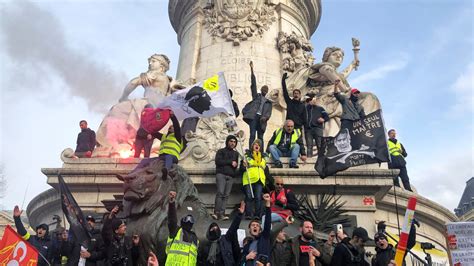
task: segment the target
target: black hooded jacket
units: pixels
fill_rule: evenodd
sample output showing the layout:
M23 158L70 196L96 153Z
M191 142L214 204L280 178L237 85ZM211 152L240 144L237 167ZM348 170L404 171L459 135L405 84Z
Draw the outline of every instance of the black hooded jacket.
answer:
M221 235L220 228L218 233L211 233L210 229L218 223L211 223L206 234L207 242L202 244L199 250L198 255L198 265L202 265L211 266L215 265L224 266L233 266L238 264L236 262L240 260L239 256L240 254L240 247L238 241L237 230L239 229L240 223L242 219L242 214L238 213L233 220L231 225L225 235ZM216 262L213 264L207 261L211 246L212 242L210 241L215 241L217 238L218 245L218 252L216 258Z
M34 246L41 255L38 256L38 264L36 264L40 266L47 265L52 261L53 257L56 252L54 250L53 243L49 236L49 226L45 224L42 224L37 227L43 227L46 231L45 236L41 238L36 235L29 235L24 226L22 222L20 217L14 217L15 225L17 229L18 234L22 236L26 240L33 246ZM45 258L48 262L43 259Z
M215 160L216 166L216 173L218 173L233 177L237 175L238 170L237 172L238 167L236 166L237 167L232 166L232 161L238 162L239 160L239 153L234 149L227 148L229 144L229 140L234 139L237 145L237 139L234 135L229 135L226 140L226 147L218 150L216 154Z

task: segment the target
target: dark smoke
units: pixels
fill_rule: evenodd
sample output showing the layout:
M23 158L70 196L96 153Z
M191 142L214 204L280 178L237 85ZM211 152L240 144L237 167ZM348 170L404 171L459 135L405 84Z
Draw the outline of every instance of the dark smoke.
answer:
M2 6L0 21L0 33L3 37L1 46L14 67L14 72L8 85L9 89L30 87L30 90L47 89L47 85L52 81L48 75L59 76L71 96L76 96L84 99L92 111L105 112L120 97L121 89L125 86L126 78L122 73L115 72L108 66L96 61L92 58L73 49L66 40L60 23L52 13L42 9L34 3L26 1L13 1ZM35 84L39 86L31 86Z

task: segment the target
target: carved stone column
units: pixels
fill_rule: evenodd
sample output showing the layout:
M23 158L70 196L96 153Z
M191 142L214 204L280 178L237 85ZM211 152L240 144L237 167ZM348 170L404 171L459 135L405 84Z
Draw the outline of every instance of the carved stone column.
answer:
M226 81L234 93L234 98L241 110L245 104L251 100L249 61L254 61L255 72L257 79L257 89L264 85L268 85L271 91L275 89L281 90L282 63L290 55L277 46L280 31L288 35L292 34L307 42L318 26L321 13L321 5L320 0L198 0L194 1L182 0L169 0L169 15L171 23L177 34L178 41L181 46L177 75L178 80L190 82L204 79L220 71L225 71ZM284 122L285 114L280 106L275 106L269 125L265 134L267 140L271 137L271 133ZM248 126L239 121L240 127L248 131Z

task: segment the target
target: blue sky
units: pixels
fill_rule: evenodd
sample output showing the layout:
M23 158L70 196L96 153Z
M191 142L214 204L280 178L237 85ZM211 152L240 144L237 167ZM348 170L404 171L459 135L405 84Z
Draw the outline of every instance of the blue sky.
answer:
M106 110L119 98L122 89L129 79L146 70L148 56L154 53L166 53L171 59L170 75L175 76L179 52L176 35L169 22L167 11L167 1L0 1L0 62L1 112L2 126L0 136L1 160L9 185L7 195L0 204L9 209L15 204L21 204L28 183L26 202L42 191L49 188L40 167L61 167L60 153L65 147L75 147L79 119L87 119L92 129L97 129ZM360 68L350 76L349 83L360 90L375 92L382 104L387 128L396 128L400 139L408 151L408 168L411 181L421 194L442 204L451 210L457 205L467 180L474 175L473 92L474 67L473 50L473 2L457 0L433 0L391 1L381 0L323 1L321 22L311 40L315 49L314 56L319 61L326 46L339 46L346 51L345 65L352 60L351 37L357 37L361 40ZM135 96L140 96L142 90L137 90Z

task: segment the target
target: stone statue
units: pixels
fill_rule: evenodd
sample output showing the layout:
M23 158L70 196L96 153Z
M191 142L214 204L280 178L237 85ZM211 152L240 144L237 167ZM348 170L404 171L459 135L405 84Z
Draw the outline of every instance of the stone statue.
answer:
M120 102L128 100L128 96L140 85L144 87L145 91L144 96L150 104L156 105L167 95L171 93L171 83L173 80L171 77L166 75L166 73L169 69L170 60L166 55L160 54L153 54L148 60L149 67L147 72L141 74L137 77L133 78L126 86L123 91L123 93L119 101Z
M103 120L97 132L97 137L98 146L94 152L92 157L116 157L125 152L132 156L131 152L135 138L136 132L139 128L140 124L140 115L145 105L149 103L155 105L159 102L166 96L183 87L166 74L169 68L170 61L166 55L160 54L153 54L148 60L148 71L132 79L126 86L120 99L118 104L114 105ZM128 99L129 94L140 85L144 87L144 98L136 99Z
M342 93L348 93L351 87L347 80L352 71L359 65L359 60L355 59L343 70L339 72L338 68L341 66L344 58L344 52L341 48L335 47L329 47L325 49L321 63L315 64L308 68L299 70L298 72L291 76L287 83L293 84L293 88L299 88L304 94L309 93L314 93L318 98L321 105L325 108L329 115L330 119L325 125L324 136L334 136L339 132L340 122L339 118L342 113L342 107L333 95L334 91L334 84L336 80L342 80L339 84L339 88ZM366 92L362 92L359 97L359 101L364 108L366 115L381 108L379 100L374 94Z
M127 219L127 231L129 235L140 235L140 256L139 265L147 265L146 261L149 251L153 251L158 257L161 263L164 263L166 242L168 237L167 216L169 191L177 191L176 201L178 214L178 223L181 218L188 214L192 214L196 221L193 229L200 239L205 239L205 233L211 221L207 214L203 204L199 200L197 190L190 178L180 166L174 164L167 179L163 182L161 169L165 166L162 160L156 160L147 167L125 176L116 175L123 183L124 194L123 203L123 211L118 215Z
M283 54L284 58L282 61L282 70L288 72L292 72L303 67L307 68L313 64L314 58L312 55L313 48L311 44L307 39L302 36L298 36L295 32L288 34L284 32L279 32L277 40L277 46L280 52Z

